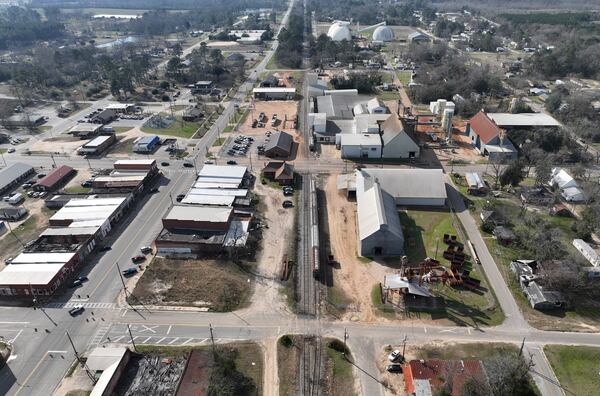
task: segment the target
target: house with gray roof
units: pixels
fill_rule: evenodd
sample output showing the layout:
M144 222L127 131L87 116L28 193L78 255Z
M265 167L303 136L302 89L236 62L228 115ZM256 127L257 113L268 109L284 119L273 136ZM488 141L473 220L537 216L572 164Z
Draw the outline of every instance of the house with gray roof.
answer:
M0 195L10 190L15 187L22 182L29 178L34 172L34 168L28 164L20 163L16 163L12 165L7 167L0 170Z
M292 152L293 144L293 137L289 134L282 131L277 132L273 133L269 141L265 143L264 152L266 156L273 158L286 158L290 156Z

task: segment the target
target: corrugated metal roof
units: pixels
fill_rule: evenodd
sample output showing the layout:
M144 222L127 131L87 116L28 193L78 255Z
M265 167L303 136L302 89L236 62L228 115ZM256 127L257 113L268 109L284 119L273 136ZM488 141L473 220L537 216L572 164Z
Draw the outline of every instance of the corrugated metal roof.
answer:
M447 198L446 189L442 169L384 169L366 168L361 170L356 170L357 178L357 186L361 184L368 186L377 179L382 189L395 198Z
M102 135L104 136L99 136L91 140L83 145L84 148L92 148L97 147L101 145L111 138L113 136L107 135Z
M50 188L54 187L57 183L59 183L74 172L74 170L72 167L65 165L61 165L48 174L37 182L36 185L46 186L44 187Z
M225 222L229 219L232 209L230 208L216 207L202 206L174 205L164 219L173 220L185 220L203 222Z
M206 195L187 195L181 202L185 204L205 205L228 206L232 206L236 198L235 196L228 196Z
M188 196L193 195L204 195L225 196L246 197L248 193L248 189L211 189L197 188L193 188L188 191Z
M379 231L384 231L397 238L397 241L403 241L403 234L394 199L389 194L382 190L378 183L374 183L372 187L365 191L357 192L357 204L359 236L362 240Z
M24 175L28 173L33 171L33 167L27 164L21 163L16 163L0 170L0 191L4 190L7 186L14 182L14 180L21 178Z
M508 113L487 113L488 117L494 121L499 127L517 127L521 126L528 127L555 127L560 126L560 123L550 115L542 113L520 113L516 114Z
M212 165L208 164L203 166L198 173L198 177L213 178L221 178L223 179L230 178L234 179L243 178L247 171L247 167L243 166L232 166Z

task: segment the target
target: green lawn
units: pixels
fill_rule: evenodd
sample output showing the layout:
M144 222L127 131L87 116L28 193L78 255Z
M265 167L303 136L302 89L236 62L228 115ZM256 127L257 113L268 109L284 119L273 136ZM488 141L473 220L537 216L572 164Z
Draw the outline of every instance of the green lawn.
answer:
M159 135L166 135L184 138L191 138L199 127L199 124L194 122L186 122L182 120L181 116L176 116L176 121L167 128L156 129L152 128L144 127L141 128L142 132Z
M462 287L453 287L439 283L433 283L430 287L430 292L437 297L443 299L443 308L436 308L432 310L425 308L421 311L431 315L432 319L448 319L457 324L473 326L485 325L489 326L500 324L504 319L504 315L488 286L484 274L471 264L468 254L463 268L471 270L471 276L482 281L480 290L472 291ZM400 213L400 218L405 238L405 253L408 257L409 263L414 265L429 257L438 259L444 266L449 267L449 262L443 258L443 252L447 247L443 240L443 234L456 235L459 242L462 242L460 236L457 231L452 216L449 211L443 209L439 210L408 210ZM374 289L373 294L377 293Z
M548 345L543 349L561 385L569 391L568 394L574 394L578 396L590 396L598 394L600 387L600 348L596 347L580 346Z
M404 87L407 87L408 85L411 81L411 77L412 73L411 71L401 70L402 71L397 71L397 74L398 78Z
M267 63L265 67L265 69L270 70L274 70L281 69L281 68L276 61L276 56L277 55L273 54Z
M68 193L85 194L90 192L91 189L89 188L78 185L76 185L74 186L68 187L63 190Z
M398 92L394 90L395 91L379 91L377 95L377 97L381 100L386 101L399 100L400 96Z
M457 235L450 212L447 210L408 210L404 212L400 212L400 218L404 233L405 239L405 252L408 257L410 263L417 263L428 257L439 259L446 247L443 241L443 234Z
M225 138L217 138L213 144L213 147L217 146L221 146L225 141Z
M331 391L331 395L344 395L346 396L357 395L354 385L355 381L353 370L352 357L347 350L348 360L344 357L343 353L333 348L332 347L333 343L337 343L341 344L341 341L332 339L323 339L324 343L323 347L326 351L326 357L327 361L326 366L328 369L326 378L330 381Z

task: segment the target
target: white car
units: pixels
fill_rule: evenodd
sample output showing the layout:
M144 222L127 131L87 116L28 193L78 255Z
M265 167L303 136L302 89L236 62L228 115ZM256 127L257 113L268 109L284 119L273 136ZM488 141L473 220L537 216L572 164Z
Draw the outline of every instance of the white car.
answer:
M401 356L401 354L400 350L395 350L388 355L388 360L392 362L396 362Z
M140 248L141 253L145 254L150 253L152 252L152 248L149 246L145 246Z
M214 161L212 160L206 160L205 159L204 164L214 164Z
M10 148L6 151L9 153L12 153L16 151L15 148Z

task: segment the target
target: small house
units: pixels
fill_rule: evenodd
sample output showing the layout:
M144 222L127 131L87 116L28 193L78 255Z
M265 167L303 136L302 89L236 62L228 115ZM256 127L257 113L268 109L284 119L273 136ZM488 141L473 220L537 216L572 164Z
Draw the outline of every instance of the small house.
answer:
M531 281L528 285L523 288L523 290L532 308L539 310L547 310L560 309L566 307L566 300L560 292L556 291L546 291L535 281Z
M203 95L210 94L215 87L213 82L211 81L199 81L194 84L194 85L192 89L192 94L199 94Z
M493 235L494 235L500 244L507 246L511 244L516 240L516 236L512 230L504 226L496 226L493 231Z
M182 119L187 122L193 122L197 121L204 116L203 112L199 108L195 107L189 107L183 112Z
M276 158L287 158L291 156L293 145L293 137L289 134L283 131L280 131L273 133L270 139L265 145L264 152L267 157Z
M284 161L269 161L265 166L262 171L264 177L277 182L281 185L290 185L293 183L294 175L294 166Z

